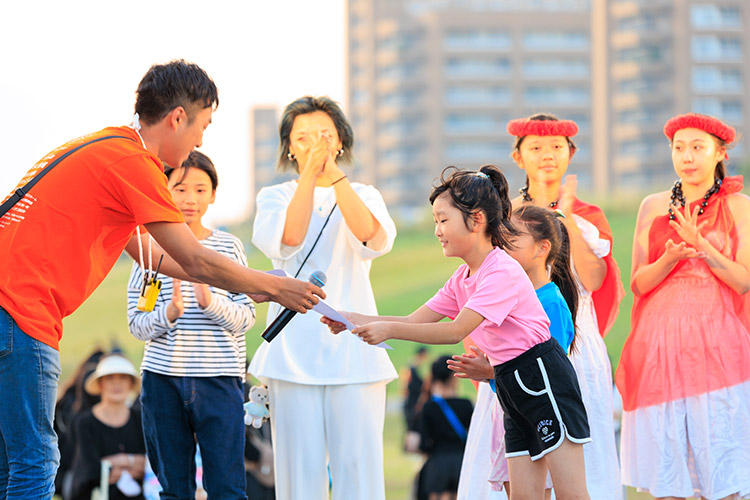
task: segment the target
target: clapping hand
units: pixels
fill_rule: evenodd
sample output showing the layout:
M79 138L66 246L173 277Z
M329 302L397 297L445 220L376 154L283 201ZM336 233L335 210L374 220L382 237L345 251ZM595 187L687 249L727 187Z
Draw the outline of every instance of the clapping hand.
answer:
M181 292L181 280L174 278L172 288L172 294L171 299L166 308L166 314L169 321L173 322L184 314L184 304Z
M560 188L559 195L559 201L556 207L566 215L570 215L572 211L573 205L576 199L577 185L578 183L576 175L566 175L564 182Z
M448 368L453 371L456 377L478 381L484 381L494 378L494 371L486 355L477 346L470 346L472 353L465 353L462 355L454 355L451 359L447 361Z
M208 285L201 283L196 283L192 283L196 299L201 309L206 309L211 304L212 300L212 294Z
M689 246L684 241L677 244L675 244L672 239L668 239L665 245L666 250L665 255L668 260L675 263L683 259L698 258L706 258L706 253Z

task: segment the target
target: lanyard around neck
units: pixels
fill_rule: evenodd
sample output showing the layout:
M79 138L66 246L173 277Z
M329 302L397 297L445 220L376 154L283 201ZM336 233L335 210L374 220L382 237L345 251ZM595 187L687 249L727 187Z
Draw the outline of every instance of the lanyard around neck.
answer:
M150 234L148 236L148 274L145 273L143 251L143 247L141 239L140 226L136 227L139 252L139 260L140 268L145 281L149 279L151 275L152 269L152 238Z

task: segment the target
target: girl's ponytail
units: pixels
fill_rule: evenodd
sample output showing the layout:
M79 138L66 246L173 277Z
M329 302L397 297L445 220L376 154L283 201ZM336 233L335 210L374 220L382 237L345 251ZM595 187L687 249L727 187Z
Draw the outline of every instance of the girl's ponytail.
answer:
M502 224L509 233L514 236L518 233L511 220L512 206L509 193L510 188L506 178L497 167L490 165L484 165L478 171L488 176L493 185L497 191L499 196L500 214L500 220Z
M579 294L578 286L571 267L571 255L569 234L565 225L561 223L553 211L554 223L558 230L560 235L560 244L558 252L553 258L551 263L550 278L558 287L570 310L574 327L574 332L577 332L576 319L578 310ZM570 353L576 352L576 345L577 333L575 333L570 345Z

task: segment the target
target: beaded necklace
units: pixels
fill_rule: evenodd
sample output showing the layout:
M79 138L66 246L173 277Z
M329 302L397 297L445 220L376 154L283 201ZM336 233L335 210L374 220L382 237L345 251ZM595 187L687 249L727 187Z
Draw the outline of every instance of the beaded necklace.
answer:
M519 191L522 196L522 200L525 202L532 202L534 201L528 193L528 186L527 186L520 188ZM549 203L549 208L554 209L557 207L559 199L555 201Z
M671 205L676 205L679 203L681 207L685 207L686 201L682 189L682 182L678 179L674 184L671 191L671 200L669 210L669 220L675 220L675 216ZM722 180L716 177L713 184L707 191L703 197L698 214L699 215L703 213L707 205L709 198L714 194L718 192L722 184Z

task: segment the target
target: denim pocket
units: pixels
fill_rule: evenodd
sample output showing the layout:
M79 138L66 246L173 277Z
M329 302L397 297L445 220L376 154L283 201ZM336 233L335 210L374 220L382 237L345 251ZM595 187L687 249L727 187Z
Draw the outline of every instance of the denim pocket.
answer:
M12 340L13 336L14 321L12 318L4 309L0 308L0 359L8 355L12 352L13 344Z

